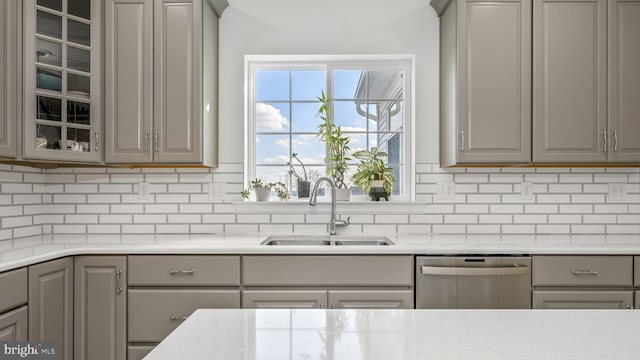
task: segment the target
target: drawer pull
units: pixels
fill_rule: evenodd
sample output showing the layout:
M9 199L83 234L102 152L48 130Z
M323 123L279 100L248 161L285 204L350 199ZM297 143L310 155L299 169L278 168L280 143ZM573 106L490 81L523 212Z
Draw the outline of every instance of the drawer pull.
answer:
M193 275L195 271L192 267L191 269L185 270L180 270L172 269L169 271L170 275L178 275L182 274L187 275Z
M626 309L633 309L635 308L631 305L626 305Z
M572 274L577 275L597 275L598 273L597 271L592 269L590 270L578 270L575 269L571 270Z
M169 318L170 318L170 321L183 321L187 319L189 317L182 316L178 316L174 314L171 314Z

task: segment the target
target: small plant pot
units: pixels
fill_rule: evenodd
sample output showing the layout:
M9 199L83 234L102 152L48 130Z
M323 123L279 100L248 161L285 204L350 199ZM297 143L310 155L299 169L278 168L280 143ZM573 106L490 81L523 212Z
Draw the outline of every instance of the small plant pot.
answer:
M308 181L298 181L297 184L297 190L298 198L309 198L310 192L310 182Z
M256 201L269 201L271 192L271 188L269 187L259 187L254 190L255 191Z
M338 189L336 189L336 201L350 201L351 189L347 188L348 189L340 188Z
M384 187L384 182L381 180L372 180L372 185L370 189L368 194L370 197L372 201L379 201L381 197L382 198L384 198L387 202L388 200L388 195L386 190Z

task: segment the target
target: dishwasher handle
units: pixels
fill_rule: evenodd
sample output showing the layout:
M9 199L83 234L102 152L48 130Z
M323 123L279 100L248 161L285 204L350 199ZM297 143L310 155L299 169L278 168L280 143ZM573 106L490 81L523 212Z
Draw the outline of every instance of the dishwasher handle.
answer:
M424 275L441 275L464 276L495 276L518 275L530 274L530 268L527 266L519 266L515 265L508 267L451 267L429 266L421 266L421 273Z

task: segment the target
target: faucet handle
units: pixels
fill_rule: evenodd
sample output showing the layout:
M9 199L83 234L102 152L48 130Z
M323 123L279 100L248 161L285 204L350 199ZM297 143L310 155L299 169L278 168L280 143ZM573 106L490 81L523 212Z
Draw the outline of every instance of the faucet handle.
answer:
M336 220L336 224L334 224L338 227L345 227L349 225L350 223L350 216L345 220Z

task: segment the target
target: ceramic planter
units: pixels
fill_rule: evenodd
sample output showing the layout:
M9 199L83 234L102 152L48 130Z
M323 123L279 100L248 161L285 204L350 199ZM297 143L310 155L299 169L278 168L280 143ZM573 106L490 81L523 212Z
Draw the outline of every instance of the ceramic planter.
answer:
M310 192L310 185L311 185L309 181L298 181L297 184L297 190L298 198L309 198Z
M336 201L349 201L350 199L351 190L350 189L346 189L341 188L337 189L336 190Z
M269 201L271 192L271 187L259 187L254 190L255 191L256 201Z
M387 202L388 200L388 195L386 190L384 187L384 181L382 180L373 180L368 194L371 198L372 201L379 201L381 197L382 198L384 198Z

